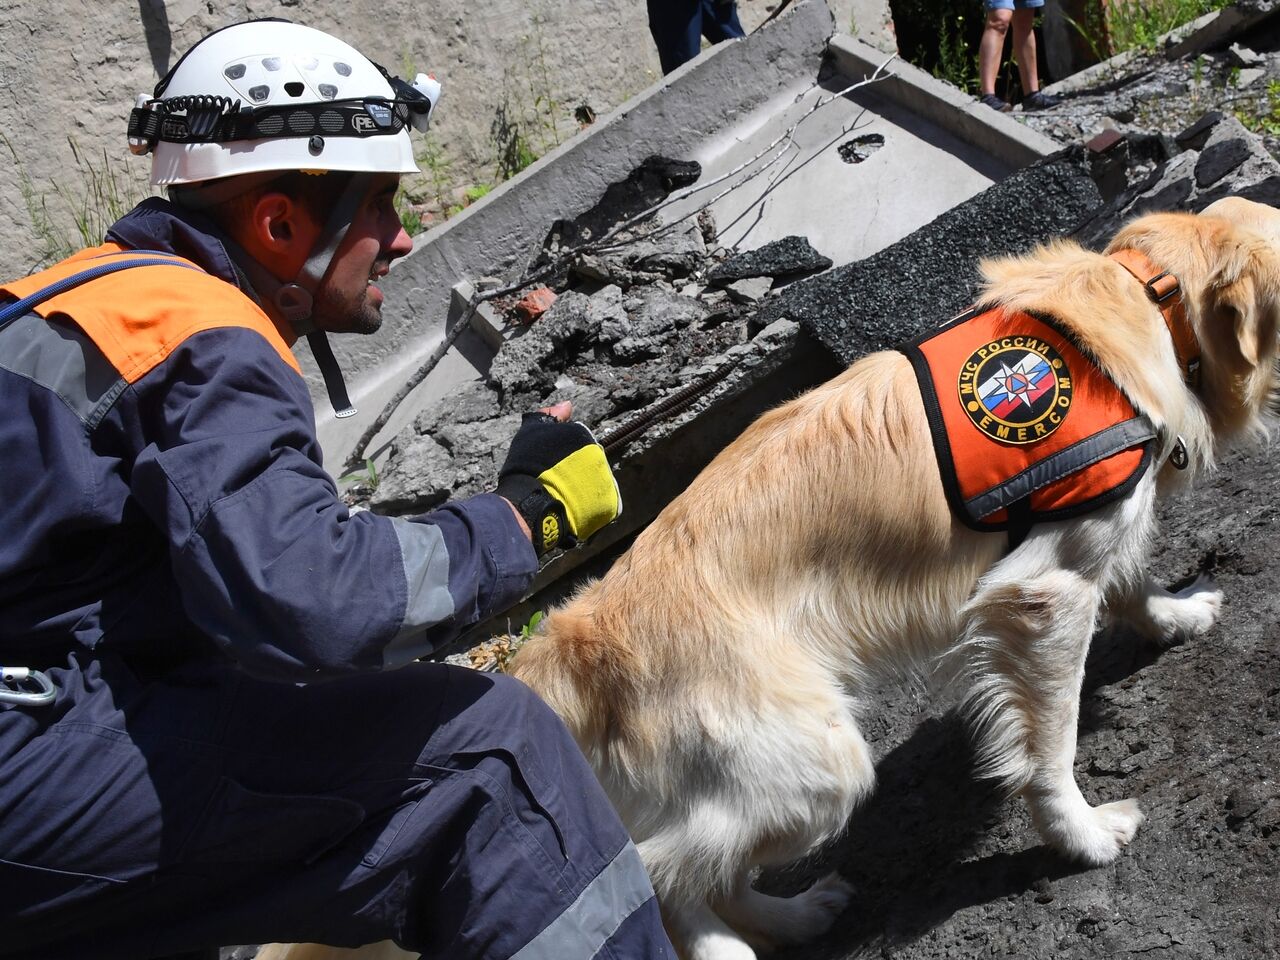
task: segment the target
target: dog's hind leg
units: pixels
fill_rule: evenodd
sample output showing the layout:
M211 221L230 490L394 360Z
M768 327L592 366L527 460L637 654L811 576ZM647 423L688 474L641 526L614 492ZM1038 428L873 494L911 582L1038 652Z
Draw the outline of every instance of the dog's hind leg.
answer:
M1222 605L1222 593L1207 576L1202 574L1190 585L1176 592L1170 592L1147 576L1138 589L1114 605L1115 615L1130 624L1143 636L1161 645L1169 645L1205 633L1216 621Z
M966 608L966 632L964 645L975 679L970 705L979 735L979 755L987 773L999 778L1027 799L1035 825L1046 842L1071 858L1096 866L1113 860L1133 836L1144 818L1135 801L1128 799L1091 808L1074 780L1073 764L1076 745L1079 700L1086 656L1101 603L1096 584L1066 570L1052 570L1029 579L1013 580L996 577L981 586Z
M853 895L853 888L834 873L820 879L802 893L789 897L770 896L751 887L752 874L744 875L732 895L715 903L714 907L717 914L748 939L769 945L805 942L827 931L847 906Z

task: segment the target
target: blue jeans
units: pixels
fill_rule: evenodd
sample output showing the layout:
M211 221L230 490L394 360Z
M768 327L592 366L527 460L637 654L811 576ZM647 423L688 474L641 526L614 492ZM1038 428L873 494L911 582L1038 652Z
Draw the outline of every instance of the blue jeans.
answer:
M738 18L735 0L648 0L649 27L657 47L664 75L670 73L699 53L703 35L713 44L745 35Z

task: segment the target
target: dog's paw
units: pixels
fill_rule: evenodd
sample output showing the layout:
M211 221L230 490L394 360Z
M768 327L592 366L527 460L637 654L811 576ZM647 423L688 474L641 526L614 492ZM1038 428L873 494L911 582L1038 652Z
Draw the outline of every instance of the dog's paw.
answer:
M1126 799L1090 808L1086 814L1067 823L1056 824L1051 842L1066 856L1090 866L1100 866L1112 862L1132 839L1145 818L1136 800Z
M1175 593L1150 599L1149 607L1152 639L1162 644L1168 645L1194 638L1208 631L1216 621L1221 611L1223 594L1207 575L1201 574L1193 583Z
M805 941L826 932L851 901L854 893L853 887L836 874L831 873L816 882L806 890L790 899L790 903L796 908L791 928L792 939L797 942Z

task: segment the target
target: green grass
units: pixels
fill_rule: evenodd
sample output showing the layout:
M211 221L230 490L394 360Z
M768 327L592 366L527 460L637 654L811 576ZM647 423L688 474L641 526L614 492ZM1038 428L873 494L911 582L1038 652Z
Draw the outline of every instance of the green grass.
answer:
M1265 96L1254 103L1251 107L1236 109L1235 115L1242 125L1253 132L1273 137L1280 137L1280 80L1273 79L1268 82Z
M1133 49L1154 50L1160 37L1176 27L1191 21L1207 13L1229 5L1230 0L1121 0L1111 7L1108 22L1111 42L1109 56Z
M143 165L129 163L127 157L115 157L103 149L100 161L96 155L91 159L83 153L73 138L67 140L75 165L75 179L70 182L54 181L48 189L38 186L10 141L0 133L0 138L9 152L34 239L32 270L61 260L83 248L100 244L111 225L152 192L140 170Z
M971 47L966 37L967 31L964 14L957 14L941 23L938 40L938 62L933 68L933 74L966 92L975 94L979 91L980 83L978 74L976 53Z

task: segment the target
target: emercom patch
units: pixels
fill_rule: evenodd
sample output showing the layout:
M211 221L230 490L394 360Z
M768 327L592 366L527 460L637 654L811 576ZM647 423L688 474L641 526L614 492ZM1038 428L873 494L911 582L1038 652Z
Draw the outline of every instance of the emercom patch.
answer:
M1028 334L1018 334L990 341L971 353L961 367L957 384L962 407L975 427L993 440L1009 444L1032 444L1048 436L1062 425L1071 408L1073 387L1071 373L1063 356L1044 339Z

